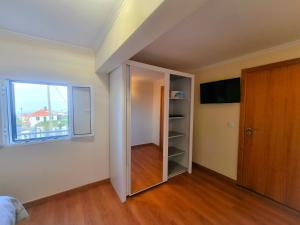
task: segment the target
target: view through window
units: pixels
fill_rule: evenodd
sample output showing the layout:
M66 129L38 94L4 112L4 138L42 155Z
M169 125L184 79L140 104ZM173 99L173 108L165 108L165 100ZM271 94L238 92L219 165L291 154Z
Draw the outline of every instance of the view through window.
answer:
M15 142L22 141L27 141L39 139L47 139L57 137L65 136L69 134L68 101L68 87L63 85L29 83L10 81L11 95L12 140Z

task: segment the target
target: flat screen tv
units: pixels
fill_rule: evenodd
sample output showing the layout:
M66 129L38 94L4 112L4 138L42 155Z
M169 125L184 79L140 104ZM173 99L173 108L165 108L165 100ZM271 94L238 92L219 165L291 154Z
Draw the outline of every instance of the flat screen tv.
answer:
M225 103L239 103L240 101L240 78L232 78L234 79L230 79L200 84L200 98L201 104Z

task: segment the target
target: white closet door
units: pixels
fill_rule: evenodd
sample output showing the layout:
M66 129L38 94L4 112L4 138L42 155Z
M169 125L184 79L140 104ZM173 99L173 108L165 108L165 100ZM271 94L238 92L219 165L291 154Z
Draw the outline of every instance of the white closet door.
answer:
M73 114L73 136L86 136L91 135L93 134L92 123L93 123L92 118L92 98L91 87L83 86L73 86L72 89L72 104L73 110L72 108Z
M121 201L124 202L126 201L126 140L126 76L125 65L119 67L110 73L110 138L110 176L111 182Z

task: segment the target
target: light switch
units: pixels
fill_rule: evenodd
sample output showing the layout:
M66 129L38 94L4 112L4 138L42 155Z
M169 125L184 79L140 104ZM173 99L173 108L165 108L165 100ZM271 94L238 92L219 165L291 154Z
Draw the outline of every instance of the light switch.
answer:
M235 123L232 121L228 121L227 123L227 127L230 128L234 128L235 127Z

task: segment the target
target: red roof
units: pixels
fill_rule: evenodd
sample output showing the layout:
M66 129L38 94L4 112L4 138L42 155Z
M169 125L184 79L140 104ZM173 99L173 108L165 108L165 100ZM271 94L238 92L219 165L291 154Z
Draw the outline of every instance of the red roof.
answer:
M48 116L49 114L48 110L46 109L42 109L40 110L27 115L29 117L39 117Z
M32 113L29 113L23 114L20 116L28 118L33 117L42 117L49 116L49 112L48 109L41 109ZM61 113L56 112L52 112L52 115L57 115Z

